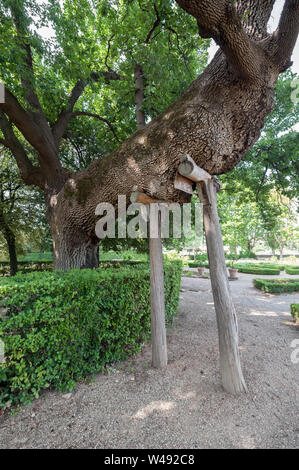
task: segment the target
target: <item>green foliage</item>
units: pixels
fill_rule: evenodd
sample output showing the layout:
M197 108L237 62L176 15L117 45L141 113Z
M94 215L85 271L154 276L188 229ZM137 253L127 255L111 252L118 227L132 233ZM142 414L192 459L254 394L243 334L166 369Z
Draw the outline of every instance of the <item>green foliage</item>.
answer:
M195 255L195 260L198 261L207 262L208 260L208 255L205 253L201 253L203 254L199 254Z
M18 270L20 273L39 272L43 271L52 270L53 264L53 262L41 261L32 262L22 261L18 261ZM10 263L5 261L1 262L0 263L0 275L8 275L10 271Z
M299 303L294 303L290 305L291 314L293 317L295 322L298 323L299 321Z
M209 268L209 263L201 262L189 262L188 265L191 268L197 268L202 267Z
M242 273L252 274L271 275L279 275L280 273L280 269L269 268L257 267L238 267L238 271Z
M255 287L268 293L278 293L295 292L299 291L299 279L275 279L271 280L263 279L254 279L253 282Z
M293 275L298 275L299 273L299 266L286 266L285 268L285 272L288 274Z
M74 270L67 273L55 272L33 273L25 275L18 274L14 278L1 280L0 293L0 307L6 309L6 319L0 321L0 338L5 342L5 361L0 366L0 407L5 408L7 404L28 403L39 394L40 390L49 387L64 391L71 390L80 378L99 371L107 364L122 360L139 351L143 343L150 337L150 281L148 265L141 265L133 269L129 268L89 270ZM165 297L167 322L171 320L175 314L178 306L182 267L180 262L165 263Z

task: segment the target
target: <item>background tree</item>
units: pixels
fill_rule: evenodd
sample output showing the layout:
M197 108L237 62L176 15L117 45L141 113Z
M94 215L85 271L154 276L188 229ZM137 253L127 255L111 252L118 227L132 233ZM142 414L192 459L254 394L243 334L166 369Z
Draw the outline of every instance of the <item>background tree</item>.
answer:
M44 209L41 194L32 189L27 188L20 178L17 167L6 150L0 152L0 243L2 238L5 243L1 251L4 254L8 253L10 262L10 271L11 275L15 275L18 269L17 262L17 254L23 253L25 246L35 247L40 245L45 236L47 225L44 215Z

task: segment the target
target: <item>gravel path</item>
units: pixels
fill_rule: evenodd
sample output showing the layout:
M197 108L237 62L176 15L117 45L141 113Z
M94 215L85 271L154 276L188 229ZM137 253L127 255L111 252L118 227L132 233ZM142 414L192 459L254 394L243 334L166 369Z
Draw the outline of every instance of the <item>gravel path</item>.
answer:
M180 309L180 313L168 333L169 365L166 370L158 371L150 368L151 349L149 345L145 346L140 354L128 361L111 367L109 375L97 374L91 383L79 383L70 395L47 390L32 404L13 416L7 415L0 417L0 448L294 448L298 446L298 389L296 379L299 367L291 362L291 342L299 336L298 328L292 323L288 305L299 299L296 294L266 295L252 287L253 275L239 274L239 280L230 283L239 318L240 344L244 374L250 392L236 398L222 391L219 378L217 332L210 281L202 279L183 278Z

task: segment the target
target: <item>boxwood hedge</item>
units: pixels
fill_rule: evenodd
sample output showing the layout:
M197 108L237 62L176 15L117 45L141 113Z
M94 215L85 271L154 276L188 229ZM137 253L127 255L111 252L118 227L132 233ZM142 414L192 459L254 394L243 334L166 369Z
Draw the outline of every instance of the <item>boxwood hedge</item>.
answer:
M291 313L291 314L293 317L295 322L298 323L299 323L299 303L294 303L290 305Z
M299 291L299 279L274 279L270 280L266 279L254 279L253 282L255 287L264 291L268 293L279 293L292 292Z
M299 275L299 266L287 266L285 267L285 271L287 274L294 275Z
M78 379L101 370L108 363L122 360L139 351L143 343L150 337L150 283L149 266L144 264L130 269L126 267L91 270L74 270L66 273L56 272L32 273L0 281L0 338L5 344L5 359L0 365L0 408L5 409L6 404L29 403L44 388L51 387L63 391L71 390ZM174 261L165 263L165 289L166 318L169 322L176 313L178 304L182 269L181 262Z
M280 269L257 267L238 267L238 271L242 273L254 274L267 275L279 275L280 273Z
M209 269L209 263L203 262L189 262L188 265L191 268L205 267L205 268Z

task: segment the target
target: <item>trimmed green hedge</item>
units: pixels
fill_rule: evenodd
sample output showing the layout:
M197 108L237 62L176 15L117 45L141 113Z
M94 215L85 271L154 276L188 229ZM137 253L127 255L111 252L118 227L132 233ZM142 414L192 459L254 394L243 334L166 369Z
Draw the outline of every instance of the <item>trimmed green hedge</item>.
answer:
M267 275L279 275L280 273L280 269L265 268L245 267L238 267L238 271L242 273L254 274Z
M293 317L295 322L298 323L299 321L299 303L295 303L290 305L291 314Z
M148 264L133 268L112 268L93 270L75 270L65 273L57 272L33 273L4 280L0 287L0 308L7 309L5 319L0 320L0 338L5 342L5 360L0 366L0 408L5 409L6 404L29 403L33 398L38 396L40 390L49 387L64 391L72 390L77 380L89 374L100 371L108 363L122 360L139 351L143 343L150 337L150 277ZM165 297L167 322L171 320L176 313L179 301L182 265L180 261L165 263Z
M193 268L205 267L205 268L209 269L209 264L204 262L189 262L188 265L188 267Z
M299 275L299 266L287 266L285 267L285 271L287 274L294 275Z
M294 292L299 291L299 279L275 279L271 280L265 279L254 279L253 282L255 287L268 293L277 293Z
M53 267L53 262L51 261L37 261L33 262L23 261L18 261L18 266L19 272L23 273L34 272L38 272L47 270L51 270ZM3 261L1 262L0 263L0 275L8 275L10 272L10 266L9 262Z

